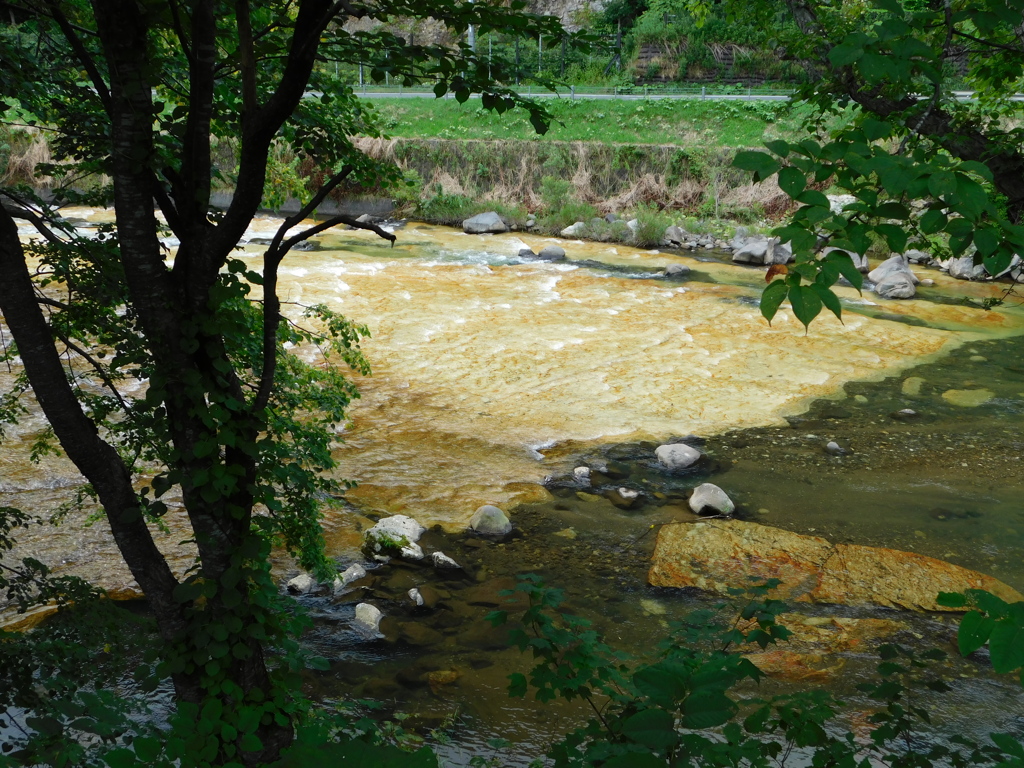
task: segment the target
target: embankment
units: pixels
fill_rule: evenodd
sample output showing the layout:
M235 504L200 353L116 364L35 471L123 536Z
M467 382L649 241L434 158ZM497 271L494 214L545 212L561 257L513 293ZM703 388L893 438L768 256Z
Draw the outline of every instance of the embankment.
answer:
M552 207L549 193L551 181L567 183L566 198L595 206L602 213L618 212L646 204L696 215L723 217L739 214L741 218L771 216L783 213L790 201L772 180L759 184L749 184L749 175L730 166L736 150L672 145L612 144L579 141L567 142L516 140L458 140L402 138L384 139L361 138L355 144L373 159L394 163L405 172L409 185L397 195L400 203L421 203L438 194L459 196L480 202L522 206L533 212Z

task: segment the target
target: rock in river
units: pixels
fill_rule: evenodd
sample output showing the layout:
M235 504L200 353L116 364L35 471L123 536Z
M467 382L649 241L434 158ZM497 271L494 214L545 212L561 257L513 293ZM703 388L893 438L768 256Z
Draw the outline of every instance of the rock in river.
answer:
M504 536L513 530L511 522L502 510L492 505L483 505L476 510L470 522L470 528L480 534L487 536Z
M875 284L875 293L882 298L889 299L906 299L913 298L916 292L915 284L909 271L905 272L894 269L886 273L884 277Z
M868 274L868 279L877 284L881 283L887 276L893 273L902 273L908 276L908 279L915 285L920 282L916 275L910 270L909 263L905 256L901 254L894 254L884 261Z
M689 500L689 506L696 514L711 515L731 515L735 509L735 505L725 492L719 486L709 483L703 483L695 488Z
M497 233L502 233L508 231L508 227L497 213L492 211L478 214L463 221L463 231L470 234Z
M565 251L562 247L555 245L548 245L543 248L537 253L537 257L542 260L549 261L558 261L563 260L567 257Z
M365 547L374 557L384 557L397 554L406 559L423 560L424 554L417 542L426 529L416 519L403 515L394 515L381 520L365 532Z
M302 595L307 594L316 589L318 585L316 580L310 574L302 573L290 580L286 586L290 593Z
M377 638L381 636L379 629L380 623L383 617L383 613L374 605L367 603L360 603L356 606L355 613L355 619L353 623L353 628L368 637Z
M665 525L659 533L648 581L655 586L694 587L720 594L774 578L783 582L772 597L800 602L826 603L859 606L878 606L931 611L948 610L935 601L939 592L962 592L967 589L984 589L1009 602L1024 600L1020 593L995 578L929 557L890 549L844 544L832 544L824 539L737 520L715 520L686 525Z
M689 467L699 461L703 455L700 451L686 444L680 443L658 446L655 453L660 464L671 470L683 469Z

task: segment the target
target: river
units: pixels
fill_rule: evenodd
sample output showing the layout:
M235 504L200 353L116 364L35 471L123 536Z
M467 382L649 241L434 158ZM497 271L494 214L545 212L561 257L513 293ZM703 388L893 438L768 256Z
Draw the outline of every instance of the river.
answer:
M565 588L570 605L628 648L652 648L668 622L695 606L697 598L645 586L652 525L686 518L683 485L656 468L652 449L664 440L697 435L714 461L705 473L738 501L740 517L841 541L894 547L951 560L1024 588L1024 479L1020 425L1024 406L1023 310L1014 300L987 311L979 303L1001 295L1001 284L962 282L928 269L936 284L909 301L887 301L841 287L845 323L823 314L807 333L785 307L769 328L756 309L764 270L734 266L721 254L644 251L613 244L566 242L567 262L524 262L515 255L524 244L539 250L549 239L525 234L478 236L413 222L400 227L394 248L369 232L336 230L315 239L317 250L291 253L282 267L280 289L286 315L321 302L372 330L363 347L374 373L357 381L361 393L336 449L340 475L359 483L324 519L329 550L342 566L360 559L361 531L381 515L404 513L438 529L428 535L466 567L464 583L437 584L460 606L459 590L532 571ZM448 627L432 623L430 642L367 643L347 629L354 601L305 598L318 623L306 642L333 662L330 672L310 677L311 691L325 699L363 695L392 701L424 729L445 722L460 734L447 753L456 763L489 751L487 738L506 737L534 754L580 715L574 708L546 709L506 700L505 676L526 661L497 644L481 623L484 607L474 608ZM84 525L92 510L68 510L61 526L39 525L22 538L19 553L31 553L59 571L79 573L124 596L134 589L102 522ZM46 514L71 503L82 479L66 461L47 455L34 465L27 457L42 420L32 413L10 436L0 459L0 502ZM622 484L646 491L642 507L623 511L599 495L582 494L558 481L578 465L605 466L618 465ZM483 545L460 534L475 509L486 502L508 510L521 535L507 543ZM399 605L404 590L423 581L416 571L397 568L368 588L388 611L410 613ZM990 682L961 690L950 710L1001 709L1015 694ZM178 544L184 531L173 510L160 543L178 569L187 568L192 552ZM239 255L258 269L262 244L279 222L257 218ZM81 208L65 213L87 231L110 214ZM941 619L915 617L916 634L949 632ZM693 268L687 279L665 279L660 273L673 262ZM458 681L441 686L423 682L431 671L452 671ZM823 451L826 441L837 440L850 451L839 458ZM275 565L283 580L296 571L282 556ZM903 422L890 415L912 407L921 417ZM1 387L14 373L0 373Z

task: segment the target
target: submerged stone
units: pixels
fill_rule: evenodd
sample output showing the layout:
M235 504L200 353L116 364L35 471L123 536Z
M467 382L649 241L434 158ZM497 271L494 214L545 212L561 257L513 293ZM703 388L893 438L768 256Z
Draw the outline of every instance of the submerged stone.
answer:
M480 534L488 536L504 536L512 531L512 523L502 510L492 505L483 505L477 509L470 521L470 528Z
M994 396L993 392L987 389L972 389L958 390L953 389L943 392L942 399L951 404L963 407L976 407L984 404L991 400Z
M737 520L724 520L661 527L648 579L653 586L694 587L718 594L728 594L728 590L772 579L782 581L772 596L786 600L859 606L878 606L930 611L949 611L935 600L940 592L962 592L967 589L984 589L1011 603L1024 600L1020 593L995 578L930 557L890 549L844 544L832 544L824 539Z

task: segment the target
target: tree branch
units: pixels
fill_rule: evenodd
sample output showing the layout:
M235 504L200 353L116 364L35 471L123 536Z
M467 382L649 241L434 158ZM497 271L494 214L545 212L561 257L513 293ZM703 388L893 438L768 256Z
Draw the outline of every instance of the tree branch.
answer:
M265 266L263 278L264 296L263 323L263 357L259 388L250 408L251 413L256 414L268 405L275 378L277 362L276 346L277 334L281 319L279 298L276 291L279 267L287 252L300 242L339 224L347 224L357 228L370 230L394 244L397 236L369 222L362 222L345 215L336 215L287 239L282 241L283 235L292 225L286 226L293 217L286 221L278 231L265 256ZM316 198L295 216L315 207Z
M62 31L89 77L103 106L106 113L111 116L111 95L106 83L100 73L95 61L89 53L68 20L54 0L49 0L52 17Z
M238 57L242 80L243 109L242 114L243 131L246 122L255 112L258 107L256 84L256 77L250 7L248 0L236 0L235 4L238 35Z
M12 217L26 220L33 224L39 233L46 239L52 243L62 245L67 243L51 230L45 223L42 217L29 209L25 203L9 192L5 190L0 190L0 194L14 201L19 206L2 205L3 210Z

